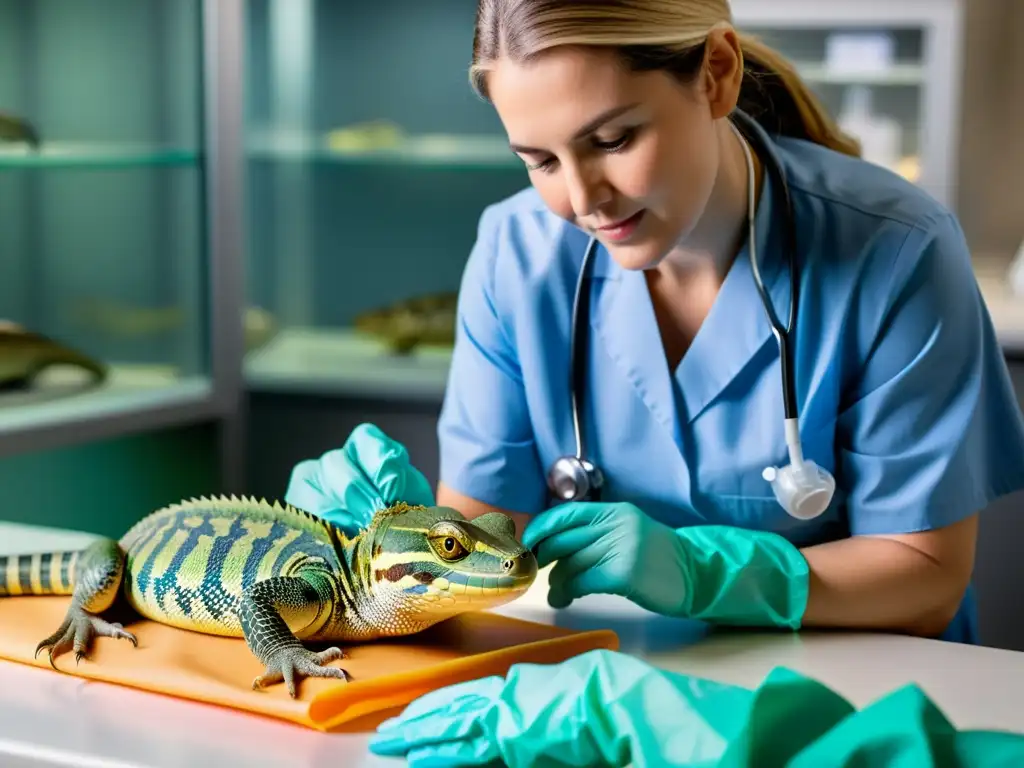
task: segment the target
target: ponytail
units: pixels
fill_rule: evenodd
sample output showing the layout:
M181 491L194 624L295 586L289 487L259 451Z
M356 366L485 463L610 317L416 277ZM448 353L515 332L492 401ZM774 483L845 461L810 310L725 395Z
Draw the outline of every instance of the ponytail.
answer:
M845 134L831 118L818 99L810 90L790 63L780 54L751 35L740 33L739 37L746 69L737 107L750 114L769 133L807 140L851 156L861 157L860 143L856 139Z

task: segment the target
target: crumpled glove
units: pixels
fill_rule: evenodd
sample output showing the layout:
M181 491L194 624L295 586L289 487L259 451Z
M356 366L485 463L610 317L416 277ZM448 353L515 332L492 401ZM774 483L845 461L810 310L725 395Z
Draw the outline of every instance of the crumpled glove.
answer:
M370 740L370 751L381 756L405 757L412 768L452 767L504 764L510 766L555 765L571 768L632 765L671 768L755 768L774 766L790 768L925 766L941 765L953 768L989 768L1024 765L1024 734L985 730L958 731L918 685L908 684L896 689L860 710L828 686L784 667L775 667L755 691L664 670L631 656L598 649L553 665L514 664L505 677L493 676L437 689L412 702L400 716L383 722Z
M553 665L527 663L513 664L506 677L494 676L460 683L430 692L412 702L399 716L382 723L370 741L370 750L377 755L405 757L412 768L449 768L494 764L513 766L551 765L568 766L624 766L628 764L667 766L713 765L744 723L753 693L741 688L664 671L626 654L596 649Z
M616 594L659 614L726 624L799 628L807 604L809 567L797 547L775 533L722 526L696 526L674 529L648 516L631 503L568 502L536 515L524 530L523 543L535 552L541 568L557 560L549 575L548 603L557 608L567 607L574 599L593 593Z
M430 506L434 504L433 492L425 476L411 464L406 448L372 424L363 423L353 429L342 448L328 451L318 458L302 461L293 468L284 500L290 504L332 522L350 533L357 532L369 524L376 510L400 501Z

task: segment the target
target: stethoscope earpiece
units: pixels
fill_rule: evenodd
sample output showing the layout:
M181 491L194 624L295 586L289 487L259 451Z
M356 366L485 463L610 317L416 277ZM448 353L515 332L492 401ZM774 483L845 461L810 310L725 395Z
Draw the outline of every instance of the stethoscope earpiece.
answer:
M831 474L812 461L804 459L797 425L798 419L790 342L797 309L799 284L796 267L796 237L794 216L787 182L778 158L765 146L766 163L784 203L790 277L791 299L788 327L783 327L775 312L760 275L756 247L756 198L754 164L748 142L761 136L753 120L740 110L735 110L735 120L729 124L740 140L747 163L748 177L748 244L754 280L779 347L785 417L785 431L790 463L782 468L767 467L762 476L770 485L777 500L789 515L802 520L812 519L824 513L831 502L836 483ZM550 468L547 479L550 493L559 501L595 500L604 482L602 472L586 458L581 421L581 403L584 386L584 354L589 323L580 321L588 316L588 276L598 242L595 237L591 237L584 255L577 282L572 315L570 365L571 371L570 392L576 451L574 456L560 457ZM737 124L747 129L743 132Z

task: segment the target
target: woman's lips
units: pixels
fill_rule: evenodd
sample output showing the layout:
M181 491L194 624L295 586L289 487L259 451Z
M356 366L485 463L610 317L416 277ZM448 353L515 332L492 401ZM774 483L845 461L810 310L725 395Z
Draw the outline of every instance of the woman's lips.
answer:
M626 219L622 220L614 224L598 228L598 231L607 238L614 241L621 241L626 239L631 236L638 226L644 214L644 209Z

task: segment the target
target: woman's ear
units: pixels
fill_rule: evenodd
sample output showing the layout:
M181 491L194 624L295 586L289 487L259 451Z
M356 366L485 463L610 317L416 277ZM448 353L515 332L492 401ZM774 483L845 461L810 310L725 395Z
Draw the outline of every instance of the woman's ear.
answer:
M743 55L738 36L732 27L721 29L716 29L709 33L705 48L705 58L702 75L705 95L713 119L723 118L731 114L738 102L743 75Z

